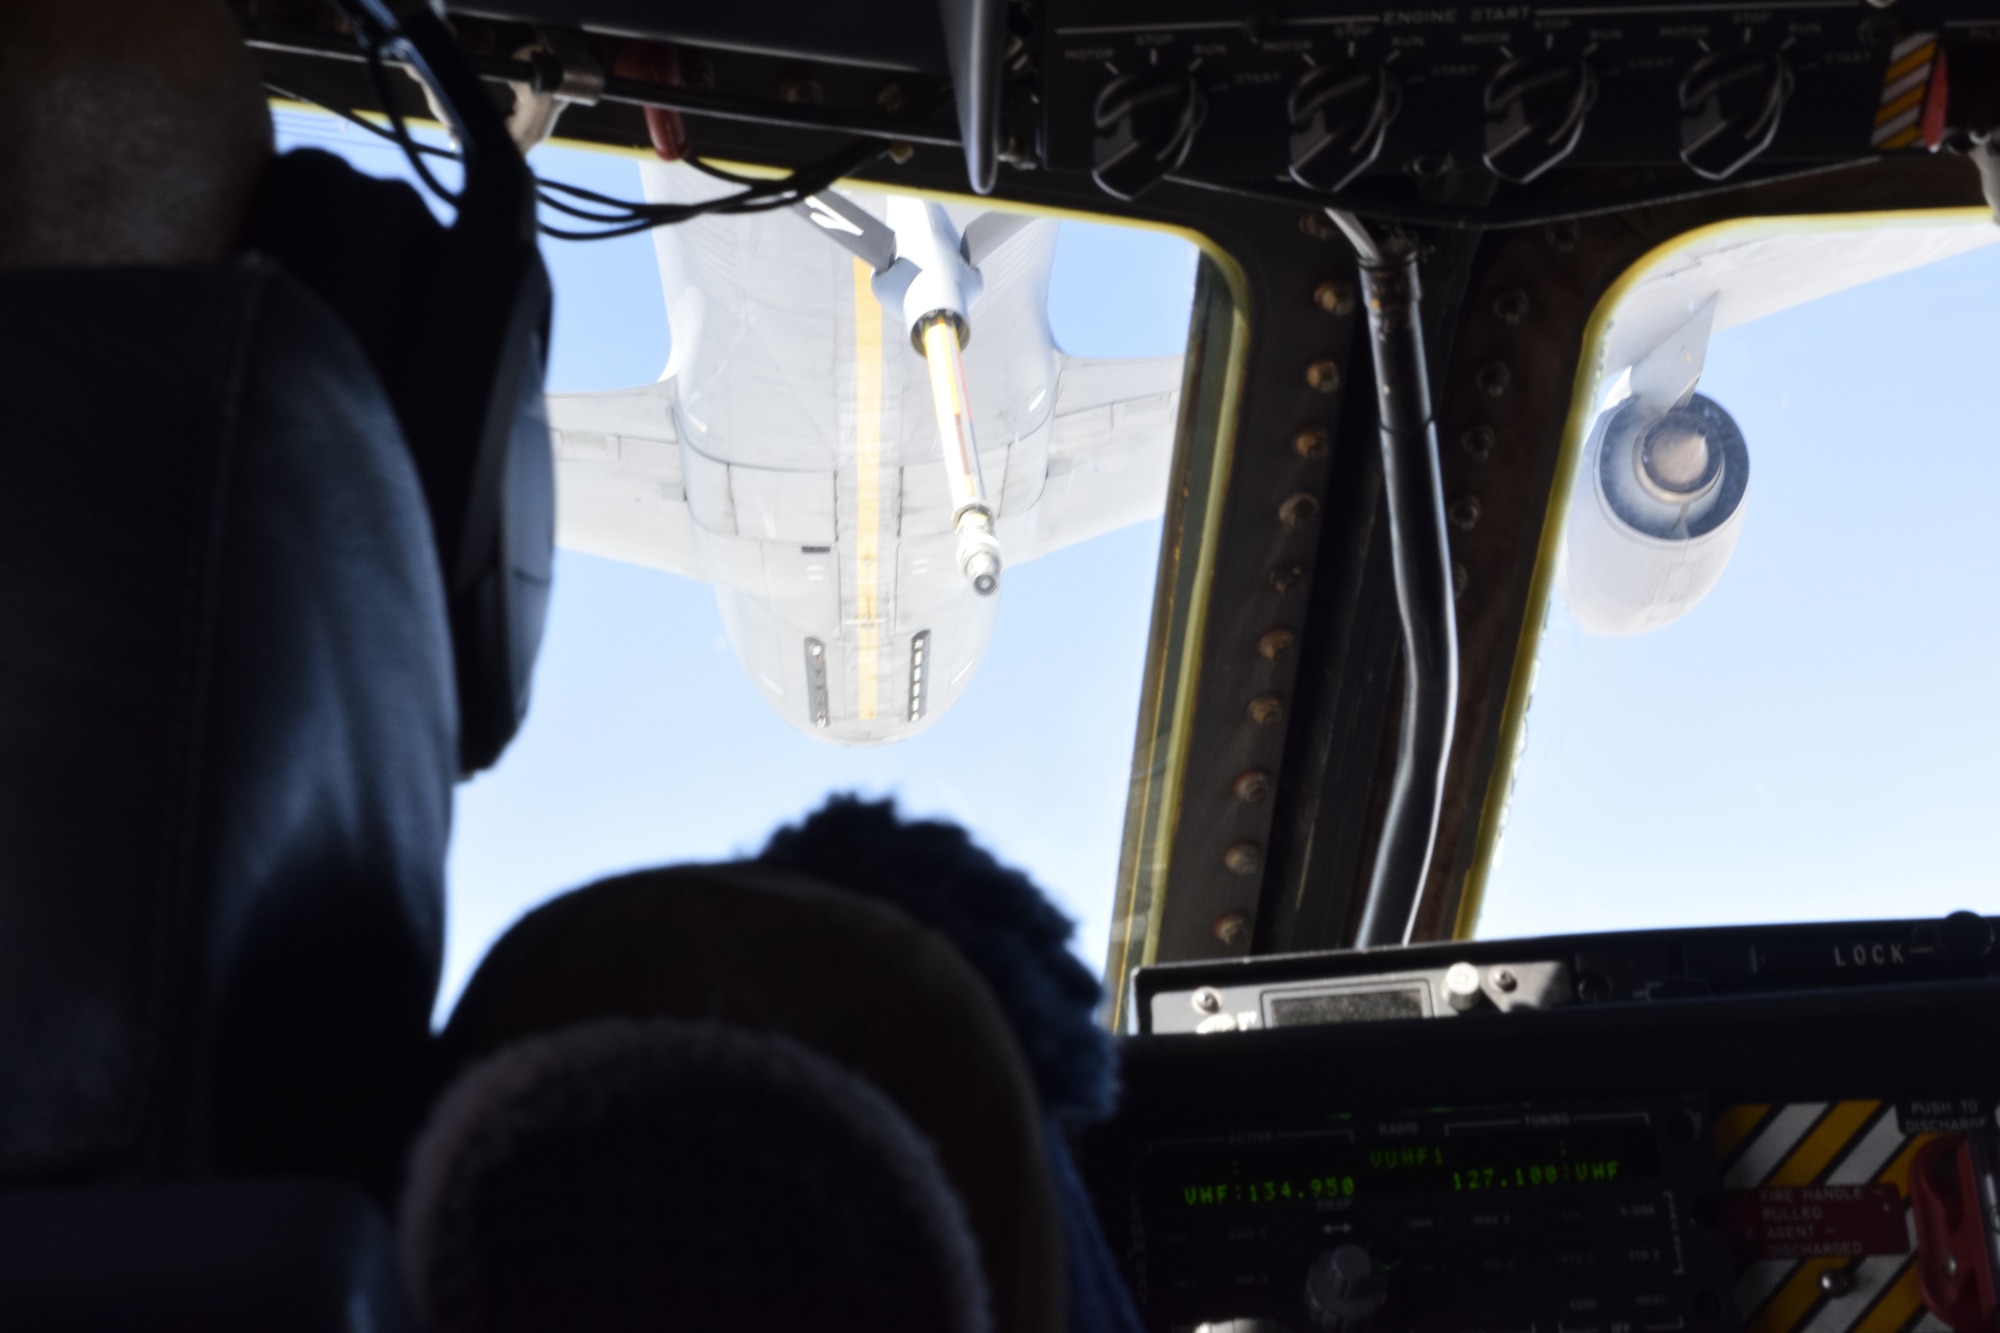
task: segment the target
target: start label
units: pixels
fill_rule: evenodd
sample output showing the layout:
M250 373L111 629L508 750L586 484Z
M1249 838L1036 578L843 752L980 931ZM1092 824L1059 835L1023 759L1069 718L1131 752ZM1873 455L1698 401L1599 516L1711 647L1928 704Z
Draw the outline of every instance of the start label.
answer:
M1903 1203L1894 1184L1874 1183L1857 1185L1767 1188L1731 1192L1728 1197L1728 1230L1749 1259L1792 1259L1905 1254L1910 1247Z

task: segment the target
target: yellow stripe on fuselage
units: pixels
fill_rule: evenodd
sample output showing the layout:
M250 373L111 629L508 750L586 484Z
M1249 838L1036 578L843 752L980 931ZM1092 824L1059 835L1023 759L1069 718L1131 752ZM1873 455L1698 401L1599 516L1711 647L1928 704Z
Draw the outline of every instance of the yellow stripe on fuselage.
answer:
M860 259L853 260L856 388L855 404L857 516L854 539L857 634L856 671L856 712L861 721L876 718L879 668L879 559L883 380L882 309L872 292L872 269Z

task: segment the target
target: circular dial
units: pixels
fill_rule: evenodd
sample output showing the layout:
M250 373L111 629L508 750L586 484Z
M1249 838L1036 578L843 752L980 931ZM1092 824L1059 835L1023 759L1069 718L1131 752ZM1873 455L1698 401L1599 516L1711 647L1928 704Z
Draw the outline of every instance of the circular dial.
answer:
M1316 1326L1328 1333L1357 1333L1370 1327L1385 1301L1383 1273L1367 1250L1357 1244L1344 1244L1318 1254L1309 1265L1305 1287L1305 1305Z

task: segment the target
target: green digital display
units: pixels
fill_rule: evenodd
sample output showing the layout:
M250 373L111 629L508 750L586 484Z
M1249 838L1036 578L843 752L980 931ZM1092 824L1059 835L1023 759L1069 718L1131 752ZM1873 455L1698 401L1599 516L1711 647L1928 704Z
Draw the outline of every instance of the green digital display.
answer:
M1651 1130L1638 1126L1609 1128L1539 1129L1516 1133L1426 1137L1421 1141L1374 1144L1347 1143L1332 1135L1265 1142L1222 1149L1193 1146L1169 1152L1160 1181L1174 1203L1194 1210L1236 1206L1313 1205L1339 1200L1420 1193L1466 1195L1597 1189L1653 1177L1658 1171L1658 1150Z

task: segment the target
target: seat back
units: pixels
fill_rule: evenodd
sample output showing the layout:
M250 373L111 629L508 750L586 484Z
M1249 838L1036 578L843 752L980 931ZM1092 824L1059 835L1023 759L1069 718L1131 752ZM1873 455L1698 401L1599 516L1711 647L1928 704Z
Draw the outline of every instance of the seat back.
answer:
M456 756L453 690L441 584L418 481L375 376L341 323L268 263L246 259L203 266L0 271L0 400L6 414L8 484L0 487L0 883L0 1067L0 1185L268 1172L339 1176L388 1197L428 1089L428 1018L441 954L442 874Z
M610 1019L524 1039L477 1063L453 1084L419 1142L401 1220L405 1267L428 1333L593 1333L654 1328L776 1333L819 1327L865 1329L873 1333L989 1333L989 1303L966 1213L931 1147L891 1102L863 1080L786 1037L710 1022Z
M603 882L543 905L514 926L481 964L445 1030L445 1050L456 1067L470 1067L521 1041L608 1019L703 1021L791 1041L873 1086L932 1147L972 1226L998 1333L1049 1333L1065 1326L1063 1232L1050 1182L1039 1102L1016 1039L988 988L949 942L890 907L824 886L798 873L754 863L650 870ZM788 1273L781 1263L769 1269L769 1282L784 1282ZM413 1283L420 1293L430 1280L418 1272Z

